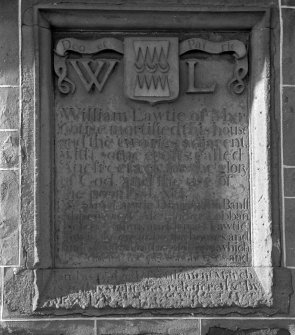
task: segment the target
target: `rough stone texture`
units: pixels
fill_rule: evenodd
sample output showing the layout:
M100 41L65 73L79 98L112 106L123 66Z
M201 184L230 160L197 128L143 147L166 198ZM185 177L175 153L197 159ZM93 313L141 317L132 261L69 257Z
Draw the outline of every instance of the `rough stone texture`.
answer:
M285 199L285 225L286 233L285 231L286 245L286 262L287 266L295 266L295 243L294 245L295 237L295 199Z
M285 329L272 329L268 328L264 329L239 329L235 331L234 330L218 327L210 327L208 332L207 335L237 335L235 334L244 335L289 335L290 333Z
M18 0L1 0L0 7L0 39L1 43L0 46L0 85L17 85L19 76L19 66L18 46L19 42L18 37Z
M294 334L295 328L294 321L290 320L266 319L258 320L260 319L254 319L250 320L246 318L244 320L231 318L233 319L220 319L202 320L201 331L202 335L229 335L238 334L245 335L243 334L269 335L273 334L276 335L285 335Z
M27 270L20 268L6 268L4 275L4 290L3 313L3 317L13 317L14 314L19 316L23 314L30 314L32 309L33 299L35 293L34 288L34 276L33 271Z
M0 265L14 265L18 264L18 255L19 233L19 194L18 196L19 188L19 175L17 171L0 171L0 238L1 242L0 247Z
M66 335L94 335L94 321L39 321L34 322L23 322L25 321L17 322L3 322L0 326L0 334L3 335Z
M295 134L294 130L295 126L295 87L285 87L283 90L283 145L283 149L284 165L295 166L295 146L292 144L295 143Z
M35 310L39 312L52 310L55 314L61 312L68 313L87 309L88 312L108 314L109 308L127 313L130 307L139 310L162 309L180 309L204 307L208 308L219 307L256 307L273 305L273 298L270 289L272 285L272 272L270 269L234 268L201 268L194 270L181 268L161 269L122 269L48 270L37 270L37 278L36 282L39 292Z
M283 70L283 84L295 84L295 61L294 57L295 49L295 28L294 24L295 18L295 13L294 9L284 8L282 9L283 27L284 34L283 41L283 64L282 62Z
M295 195L295 168L285 168L284 171L284 195L288 197L294 197Z
M0 129L18 129L19 123L19 88L6 88L2 87L1 89L0 87Z
M163 318L162 320L115 320L109 321L107 320L103 321L97 320L97 331L95 335L115 335L113 334L130 335L149 334L162 335L166 334L173 335L201 335L200 333L199 320L180 320L182 319L171 320Z
M19 158L19 137L18 132L11 132L4 131L0 132L0 167L3 168L15 168L18 166Z

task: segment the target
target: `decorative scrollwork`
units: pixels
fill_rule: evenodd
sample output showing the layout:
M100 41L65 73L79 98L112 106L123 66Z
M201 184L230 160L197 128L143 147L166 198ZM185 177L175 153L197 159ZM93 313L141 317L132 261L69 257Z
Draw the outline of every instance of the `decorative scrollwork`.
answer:
M179 54L182 55L190 51L195 50L202 51L210 54L233 53L236 63L233 77L228 84L229 89L232 93L240 95L244 92L246 85L244 80L248 73L248 64L247 51L246 47L243 42L237 40L233 40L218 42L214 42L207 40L199 38L191 38L184 41L180 43L180 49Z
M245 89L246 85L244 80L248 72L248 65L247 58L242 58L244 59L237 59L236 62L233 79L228 83L229 89L234 93L239 95L243 93Z
M65 38L58 41L55 49L54 62L54 69L58 79L57 85L60 92L64 94L74 93L76 86L73 81L67 77L67 67L66 60L70 52L73 52L86 55L96 54L108 50L114 51L120 54L123 54L123 42L115 38L104 38L93 40L84 40L73 38ZM115 59L109 59L93 60L90 58L83 58L82 60L70 59L70 63L76 71L88 93L94 85L100 92L103 89L105 82L108 78L114 67L119 61ZM101 82L97 78L102 70L103 66L106 70ZM87 73L88 78L85 78L80 68L79 63ZM89 65L91 63L96 63L96 69L92 71Z
M54 69L56 74L58 78L58 88L61 93L66 94L72 93L73 94L75 90L75 86L74 82L70 80L67 76L67 67L65 63L65 58L63 57L59 57L59 56L55 54L54 57Z

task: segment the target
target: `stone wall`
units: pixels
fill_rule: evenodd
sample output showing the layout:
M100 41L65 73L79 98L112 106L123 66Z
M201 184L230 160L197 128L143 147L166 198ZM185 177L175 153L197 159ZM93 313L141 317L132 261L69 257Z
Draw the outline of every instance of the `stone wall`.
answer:
M78 313L29 315L35 296L32 276L38 260L34 259L34 246L27 241L34 241L33 219L29 213L35 208L30 195L33 191L34 185L30 182L34 175L34 138L28 129L32 129L35 92L34 82L35 66L32 56L34 52L34 29L33 18L35 5L47 5L58 6L73 4L82 9L87 5L111 3L100 1L58 0L54 1L36 0L0 0L0 193L1 197L0 206L0 291L1 295L0 334L46 334L51 335L72 334L95 334L99 335L132 334L169 334L224 335L247 334L280 335L295 334L295 296L290 289L282 293L278 293L276 299L283 305L282 309L249 311L230 310L219 308L207 314L200 311L186 312L182 315L179 311L161 315L161 311L155 311L147 315L108 315L103 317L89 316ZM288 286L288 273L292 273L293 287L295 287L295 100L295 0L189 0L181 0L176 3L181 6L198 5L203 8L226 10L226 6L245 10L255 8L270 8L273 32L269 50L273 59L271 85L272 89L271 102L271 146L273 222L273 237L272 264L276 270L274 284L280 286ZM128 1L118 0L113 5L125 7ZM157 1L160 6L171 5L170 1ZM49 282L48 277L42 285L46 288ZM139 2L130 0L129 4L135 5ZM32 54L23 51L31 48Z

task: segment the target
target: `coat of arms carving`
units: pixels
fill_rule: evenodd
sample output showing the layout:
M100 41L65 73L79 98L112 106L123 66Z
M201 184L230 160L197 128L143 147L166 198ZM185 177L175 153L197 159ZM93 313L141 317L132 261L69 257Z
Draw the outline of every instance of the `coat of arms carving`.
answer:
M234 94L242 94L246 88L245 79L248 73L248 62L246 45L238 40L232 40L216 42L200 38L191 38L179 42L178 37L127 37L122 40L111 37L94 40L84 40L69 38L59 40L55 50L54 69L57 76L57 87L61 94L73 94L77 86L73 77L68 74L74 70L85 90L89 93L97 90L98 94L102 92L116 69L116 65L122 61L118 59L118 54L123 55L124 63L124 87L125 95L132 100L143 101L153 104L172 101L178 98L179 92L179 63L183 55L190 52L199 51L210 54L232 53L235 63L232 79L228 83L228 89ZM213 93L218 85L213 82L207 87L197 87L196 82L198 59L186 59L187 69L187 86L184 91L188 94L206 94ZM117 53L117 57L100 58L99 54L106 51ZM71 53L82 54L82 58L71 58Z
M157 102L164 101L173 100L177 98L179 93L179 77L178 54L178 38L143 38L139 39L130 37L125 39L124 43L125 65L125 90L126 94L130 99L147 101L152 104Z

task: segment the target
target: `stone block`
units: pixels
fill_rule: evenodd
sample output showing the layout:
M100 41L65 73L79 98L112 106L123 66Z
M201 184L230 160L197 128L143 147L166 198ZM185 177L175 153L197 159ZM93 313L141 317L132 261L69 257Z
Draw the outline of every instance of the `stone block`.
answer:
M0 88L0 129L17 129L19 121L18 122L19 114L19 89L17 88Z
M242 335L285 335L294 334L295 326L294 321L290 320L266 319L256 320L238 319L230 318L232 319L205 320L207 319L202 320L201 327L201 335L233 335L237 334Z
M33 271L27 270L20 268L6 268L4 274L4 290L3 313L4 317L10 317L16 315L28 314L32 308L33 301L34 287L33 285L34 281L34 276Z
M295 10L288 8L282 8L283 30L284 34L283 41L283 61L282 65L283 73L283 84L295 84L295 55L294 57L295 51L295 27L294 23L295 19Z
M1 0L0 7L0 42L1 40L0 49L0 85L17 85L19 82L19 49L18 26L18 0Z
M19 229L18 225L19 219L19 183L18 178L19 174L15 171L0 171L0 190L1 194L0 207L0 239L2 243L0 245L0 265L14 265L18 263L18 251Z
M295 316L295 296L294 292L295 294L294 290L293 293L290 298L290 304L289 315L293 317ZM295 286L295 269L291 269L290 271L292 275L292 285L294 289ZM294 330L295 332L295 327Z
M12 132L2 131L4 132L0 132L0 167L3 168L14 168L18 166L19 158L19 136L18 132Z
M295 199L285 199L285 227L286 249L286 260L287 266L295 266Z
M288 197L292 197L295 196L295 168L285 168L284 171L284 195Z
M97 331L96 335L116 335L114 334L127 335L152 334L163 335L167 334L172 335L200 335L199 320L182 320L177 318L173 320L169 319L155 320L121 320L103 321L97 320Z
M45 335L56 335L60 334L67 335L94 335L94 321L69 321L43 321L37 320L39 321L24 322L26 321L16 322L3 322L0 326L0 335Z
M283 147L284 165L295 166L295 145L294 147L295 139L295 134L294 130L295 126L295 87L285 87L283 91Z

